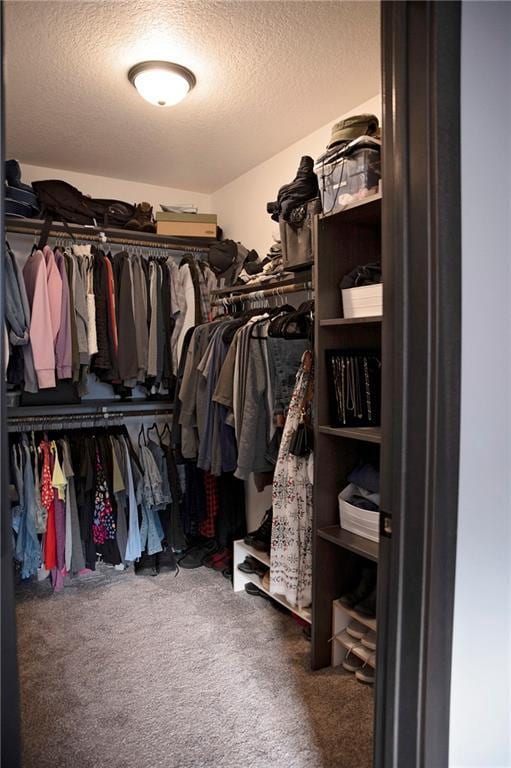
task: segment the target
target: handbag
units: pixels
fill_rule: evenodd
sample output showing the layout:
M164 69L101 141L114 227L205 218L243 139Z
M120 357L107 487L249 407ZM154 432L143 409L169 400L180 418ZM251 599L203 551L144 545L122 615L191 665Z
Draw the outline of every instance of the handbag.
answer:
M290 454L299 457L306 457L313 451L313 431L311 425L311 407L313 396L313 380L312 376L308 383L306 391L303 398L300 410L300 418L299 423L290 441L289 450ZM312 366L312 356L308 353L304 353L310 355L303 367Z

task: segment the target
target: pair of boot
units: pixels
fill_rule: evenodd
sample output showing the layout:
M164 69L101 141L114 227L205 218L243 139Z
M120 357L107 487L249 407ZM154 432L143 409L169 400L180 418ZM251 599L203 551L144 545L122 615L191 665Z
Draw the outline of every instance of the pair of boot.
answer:
M361 579L354 590L341 596L340 601L345 607L353 610L365 617L370 618L376 618L377 578L377 566L368 566L362 569Z
M153 220L153 210L151 205L147 202L143 202L135 206L135 213L132 219L127 222L124 229L139 231L154 233L156 232L156 227Z

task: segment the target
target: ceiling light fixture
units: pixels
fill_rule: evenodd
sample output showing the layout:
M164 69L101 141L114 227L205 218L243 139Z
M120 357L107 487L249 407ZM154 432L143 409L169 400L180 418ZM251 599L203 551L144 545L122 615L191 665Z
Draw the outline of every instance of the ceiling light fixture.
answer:
M135 65L128 71L128 79L144 99L157 106L164 107L172 106L180 102L196 84L196 77L189 69L174 63L163 61L146 61Z

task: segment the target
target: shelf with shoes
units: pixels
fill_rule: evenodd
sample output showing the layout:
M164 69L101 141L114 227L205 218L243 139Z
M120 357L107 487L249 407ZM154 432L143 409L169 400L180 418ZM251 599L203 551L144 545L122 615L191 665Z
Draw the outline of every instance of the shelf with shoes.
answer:
M268 567L270 566L270 555L266 552L258 550L244 542L244 540L236 540L233 545L233 589L236 593L245 590L245 584L250 583L258 587L261 591L286 608L292 613L298 616L307 622L311 624L311 611L308 609L300 609L291 605L284 597L270 593L266 586L263 583L262 578L255 573L248 574L239 570L238 566L244 562L247 556L251 556Z
M348 485L348 477L358 465L367 463L378 469L383 437L377 421L370 426L356 427L336 427L331 405L329 375L331 371L332 350L341 350L355 357L365 352L375 354L381 359L381 341L384 315L344 319L340 281L357 267L378 261L381 257L381 193L315 219L313 240L315 252L314 279L317 312L315 316L315 423L314 446L315 456L313 540L313 562L322 566L313 569L312 669L318 669L333 664L341 664L346 651L340 642L333 640L334 635L345 630L351 621L361 621L353 608L346 609L337 602L341 596L354 589L362 571L368 566L375 568L379 555L379 543L346 530L340 526L338 494Z

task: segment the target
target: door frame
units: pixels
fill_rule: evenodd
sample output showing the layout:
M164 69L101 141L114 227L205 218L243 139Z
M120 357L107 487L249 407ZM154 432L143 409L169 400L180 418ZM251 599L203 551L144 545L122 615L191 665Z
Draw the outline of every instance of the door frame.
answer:
M375 768L448 768L451 660L457 525L460 415L461 282L460 92L461 2L404 2L385 0L381 4L383 84L383 165L382 252L384 283L383 362L383 402L393 406L384 408L382 458L382 520L390 524L390 536L381 535L379 574L378 681L376 695Z
M1 713L0 764L14 768L21 766L20 745L19 687L18 677L14 590L12 559L12 535L10 521L8 492L9 478L9 464L7 438L6 401L5 376L0 375L0 497L1 510L0 549L1 619L0 644L1 648L0 701ZM0 178L2 192L0 196L0 242L5 243L5 218L4 191L5 155L5 137L4 32L3 3L0 3ZM0 258L0 318L4 318L4 259ZM0 346L0 371L4 371L5 349L2 335Z

